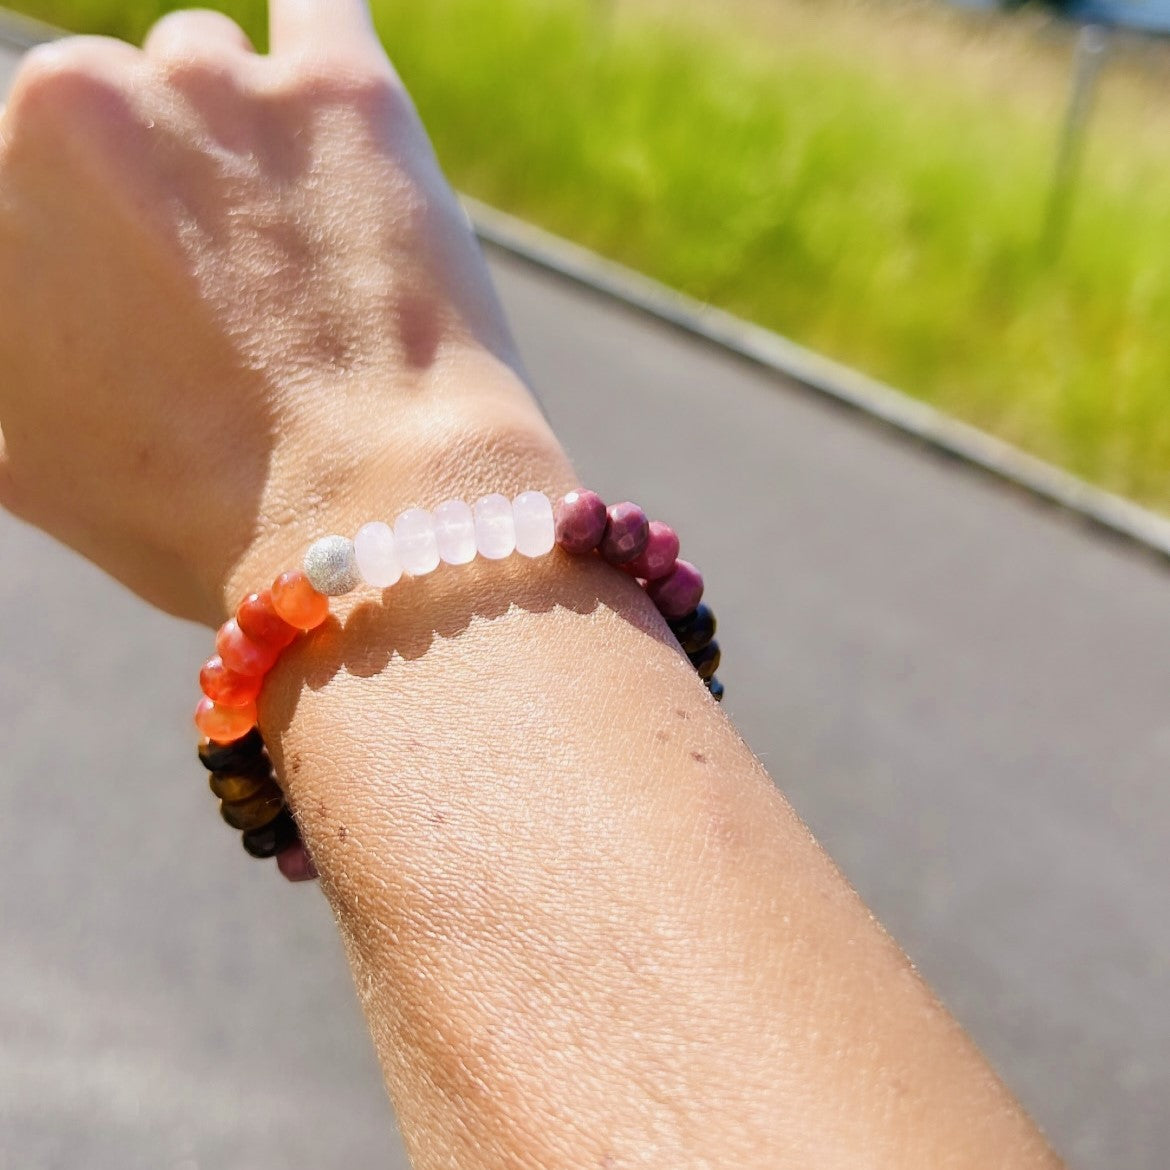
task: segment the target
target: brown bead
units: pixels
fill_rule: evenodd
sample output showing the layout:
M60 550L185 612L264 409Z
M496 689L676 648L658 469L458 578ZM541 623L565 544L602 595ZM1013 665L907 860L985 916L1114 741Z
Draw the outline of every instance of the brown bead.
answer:
M208 771L214 772L227 771L252 771L262 760L267 767L264 741L258 728L253 728L245 737L229 744L221 744L214 742L206 742L200 745L198 751L200 761Z
M258 770L250 775L240 772L223 772L210 774L209 780L211 791L219 799L226 802L238 802L248 800L266 788L271 782L271 772L266 770L262 772Z
M696 670L700 678L707 681L714 677L721 660L721 651L717 641L711 641L702 649L687 656Z
M250 856L261 859L274 857L298 839L298 830L290 812L285 808L269 823L258 829L244 832L242 839L243 847Z
M275 784L266 787L248 799L237 802L222 802L220 808L222 818L233 828L244 831L258 829L270 823L282 810L284 806L283 796Z

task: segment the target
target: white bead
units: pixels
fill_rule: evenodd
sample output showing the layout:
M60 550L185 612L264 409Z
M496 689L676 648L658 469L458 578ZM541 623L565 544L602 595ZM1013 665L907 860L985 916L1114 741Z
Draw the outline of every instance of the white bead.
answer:
M355 536L354 542L358 569L367 583L376 588L389 588L401 578L402 567L397 555L393 532L387 523L376 521L364 525Z
M504 495L496 493L481 498L475 505L474 511L476 542L479 551L485 558L495 560L506 558L514 551L516 543L514 518L511 503Z
M475 558L477 550L475 524L471 507L462 500L449 500L437 506L434 512L434 525L439 555L444 562L454 565L468 564Z
M354 544L347 537L332 535L321 538L312 544L306 553L303 562L304 572L314 589L325 596L340 596L351 592L361 581L356 565Z
M416 577L430 573L437 568L440 562L432 516L423 508L412 508L402 513L395 522L394 535L398 557L405 571Z
M555 526L552 506L547 496L537 491L528 491L517 496L513 502L513 508L517 551L527 557L538 557L549 553L555 545Z

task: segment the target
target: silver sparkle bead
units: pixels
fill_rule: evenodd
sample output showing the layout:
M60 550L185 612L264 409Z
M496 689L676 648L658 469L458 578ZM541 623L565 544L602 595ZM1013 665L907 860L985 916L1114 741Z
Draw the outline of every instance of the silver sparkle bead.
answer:
M350 539L337 535L330 535L317 540L306 552L303 563L304 572L315 590L325 596L339 596L353 591L361 582L354 545Z

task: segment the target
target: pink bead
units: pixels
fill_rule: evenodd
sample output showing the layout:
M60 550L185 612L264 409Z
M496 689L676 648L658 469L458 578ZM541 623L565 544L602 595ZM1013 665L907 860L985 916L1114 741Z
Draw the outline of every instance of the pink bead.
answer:
M253 640L243 633L236 620L232 619L221 627L216 638L216 648L225 666L240 675L263 676L272 668L280 654L280 648L269 644L263 644Z
M649 538L649 522L644 511L638 505L628 502L622 502L609 507L607 524L600 546L601 555L610 564L623 566L640 556L647 546Z
M649 527L649 539L646 547L640 556L622 566L627 571L639 578L650 581L665 577L674 569L678 556L680 545L678 536L670 526L660 521L651 521Z
M698 605L702 597L704 585L702 576L694 565L685 560L679 559L671 573L662 579L647 582L646 591L662 615L668 619L682 618L692 612Z
M567 552L577 555L589 553L598 547L604 534L608 518L606 507L602 498L592 491L580 489L568 494L555 506L554 515L556 542Z
M222 707L205 697L200 701L195 714L195 723L202 734L215 743L222 744L232 743L244 737L255 726L257 719L257 711L254 703L240 707Z
M277 865L281 874L290 882L301 882L315 880L318 876L318 871L303 842L299 840L276 855Z

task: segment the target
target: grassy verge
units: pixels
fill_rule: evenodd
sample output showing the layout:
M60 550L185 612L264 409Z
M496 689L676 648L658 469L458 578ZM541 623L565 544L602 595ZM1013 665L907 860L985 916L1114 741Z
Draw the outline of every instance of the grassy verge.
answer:
M472 194L867 371L1104 485L1157 506L1170 507L1170 174L1170 110L1158 105L1158 59L1117 61L1109 68L1068 240L1057 260L1044 257L1039 240L1067 74L1067 41L1034 22L976 19L929 4L722 0L623 0L395 0L375 4L384 38L419 105L452 181ZM168 4L150 0L21 0L14 7L63 26L136 38ZM221 4L259 37L265 5L259 0Z

